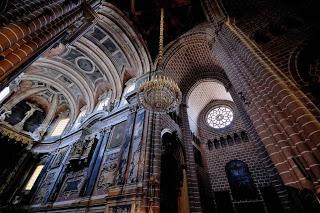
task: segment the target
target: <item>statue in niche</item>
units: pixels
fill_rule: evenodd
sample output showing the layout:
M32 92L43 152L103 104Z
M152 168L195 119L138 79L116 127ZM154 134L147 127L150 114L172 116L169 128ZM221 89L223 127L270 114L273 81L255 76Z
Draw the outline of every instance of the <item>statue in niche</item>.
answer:
M12 113L12 111L10 110L3 110L3 112L0 116L0 122L4 122L6 118L10 116Z
M45 131L46 133L46 128L44 126L40 125L41 126L37 128L31 135L32 138L36 141L40 141L44 135Z
M81 153L81 158L84 158L86 162L89 162L94 150L97 140L96 138L91 138L93 139L85 140L84 145L84 149L82 155Z
M106 112L111 112L114 108L115 104L114 101L110 101L110 103L105 106L103 106L103 110L108 111Z
M24 117L19 123L15 125L15 128L19 130L22 130L25 123L35 112L36 111L44 112L43 111L43 110L38 107L34 104L27 102L25 103L30 106L30 110L26 112Z
M83 142L79 141L75 143L73 148L73 152L72 150L70 161L72 160L76 160L80 159L82 153L83 147L82 143Z

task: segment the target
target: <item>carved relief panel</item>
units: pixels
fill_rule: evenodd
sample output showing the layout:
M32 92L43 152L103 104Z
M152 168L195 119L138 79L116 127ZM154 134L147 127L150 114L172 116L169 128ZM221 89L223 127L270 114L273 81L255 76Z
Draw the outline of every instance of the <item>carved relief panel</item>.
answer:
M58 196L57 201L61 201L74 199L78 197L80 192L80 190L84 182L85 178L84 178L87 174L87 168L76 172L72 172L68 173L63 184L60 192Z
M60 166L63 160L68 149L68 147L64 147L60 149L59 149L55 157L53 162L52 163L50 168L52 169Z
M129 166L129 171L128 176L127 183L135 183L141 180L141 177L138 177L138 170L142 161L140 159L142 140L143 132L143 128L145 115L144 110L140 110L137 115L133 134L132 146L131 151L132 149L131 160Z
M120 153L119 147L124 143L126 132L127 130L126 125L127 127L127 123L126 121L118 124L113 127L112 130L108 144L104 154L104 158L101 165L100 173L97 180L96 185L94 192L94 196L95 195L107 194L108 188L115 185L115 177L117 173L118 169L118 165Z
M76 142L73 146L70 156L69 163L69 169L75 171L83 168L87 166L88 166L89 162L90 162L91 158L96 146L98 139L95 137L91 138L88 138L84 140L80 140Z
M96 185L95 193L93 194L99 195L103 194L107 194L108 188L114 185L114 180L118 165L119 152L115 152L117 153L108 154L105 157L105 159L102 165L100 174L97 182Z
M35 194L33 201L34 204L38 204L43 203L46 197L49 196L50 189L53 184L54 184L55 176L56 173L55 172L51 172L49 173L48 173L44 179L44 180L40 186L38 190Z

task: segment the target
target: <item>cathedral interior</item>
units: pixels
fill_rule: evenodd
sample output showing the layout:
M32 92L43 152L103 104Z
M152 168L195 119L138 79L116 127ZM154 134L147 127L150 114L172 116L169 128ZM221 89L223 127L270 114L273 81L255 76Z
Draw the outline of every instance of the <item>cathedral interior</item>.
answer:
M87 0L0 0L0 212L107 213L311 213L320 212L320 50L320 14L315 0Z

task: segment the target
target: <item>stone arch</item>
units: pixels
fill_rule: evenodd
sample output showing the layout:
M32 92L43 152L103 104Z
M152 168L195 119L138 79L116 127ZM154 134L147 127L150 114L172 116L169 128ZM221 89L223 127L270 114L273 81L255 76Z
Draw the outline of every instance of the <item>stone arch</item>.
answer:
M25 92L14 95L14 98L9 99L2 107L3 108L7 109L11 109L11 108L22 100L23 100L30 96L46 90L48 88L44 87L39 87L37 88L32 88Z
M123 31L123 35L118 37L117 43L122 45L123 49L129 52L133 52L133 55L127 55L128 60L132 67L136 69L136 77L141 75L150 71L151 66L152 62L151 61L151 57L143 40L138 36L138 33L131 24L131 23L127 18L123 12L117 8L109 3L105 2L101 8L98 13L103 21L99 24L113 36L117 34L115 30L106 25L112 23L114 26L114 28Z
M160 205L161 211L166 212L178 212L178 209L184 209L186 204L179 205L179 197L183 197L186 196L185 191L181 188L186 188L185 161L185 157L184 150L180 141L176 133L169 133L172 131L169 129L165 129L161 132L163 133L161 137L162 141L161 168L160 179Z
M24 75L21 79L29 80L33 80L48 83L46 84L51 85L59 90L59 92L67 98L69 104L70 114L70 120L69 124L74 122L78 113L78 107L76 99L74 97L71 92L61 85L56 83L55 81L49 78L43 76L37 75L32 75L28 74L30 75Z
M226 164L225 169L229 183L230 187L233 197L233 199L238 200L252 200L257 199L258 195L258 193L249 169L248 165L244 162L240 160L233 160L231 161L230 161Z
M204 12L207 18L207 20L211 21L217 24L224 20L224 19L226 16L226 12L221 2L223 0L201 0L203 6Z
M88 117L87 116L83 122L82 122L78 128L82 128L80 129L86 128L90 128L91 126L92 125L99 121L99 119L100 119L108 115L109 114L105 111L99 111L99 112L92 114Z
M88 52L92 52L95 56L95 61L101 69L102 70L106 70L106 72L103 72L106 78L110 80L112 86L112 90L114 91L112 95L112 99L120 98L122 86L120 77L118 73L117 69L112 61L102 50L91 41L90 40L83 37L76 44L75 42L75 46L79 47L82 50ZM91 48L94 47L96 48ZM106 57L101 57L104 56Z
M186 102L188 106L188 116L189 120L190 128L192 132L197 133L199 124L203 123L207 124L206 117L211 109L219 105L225 105L233 109L235 108L231 94L228 92L226 87L214 78L210 79L211 78L206 78L196 82L191 88L185 98ZM227 81L227 77L223 80Z

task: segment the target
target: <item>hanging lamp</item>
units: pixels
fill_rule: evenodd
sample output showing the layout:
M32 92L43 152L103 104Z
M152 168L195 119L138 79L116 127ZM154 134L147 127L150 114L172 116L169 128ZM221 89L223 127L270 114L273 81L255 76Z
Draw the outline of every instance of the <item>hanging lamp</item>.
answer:
M139 100L142 106L146 109L158 114L170 112L176 109L180 105L182 97L182 94L177 84L170 78L160 74L164 71L162 69L163 57L163 53L164 15L164 10L165 9L161 8L160 23L159 49L158 64L156 71L151 72L148 80L140 85L139 92Z

